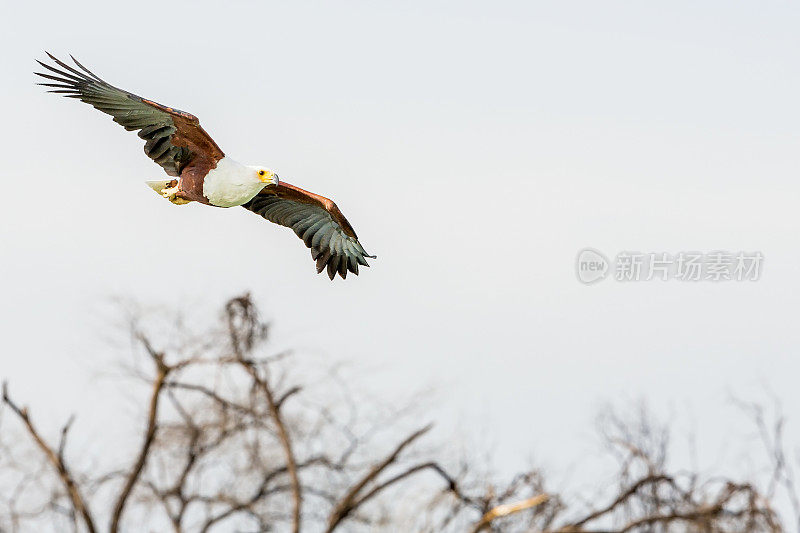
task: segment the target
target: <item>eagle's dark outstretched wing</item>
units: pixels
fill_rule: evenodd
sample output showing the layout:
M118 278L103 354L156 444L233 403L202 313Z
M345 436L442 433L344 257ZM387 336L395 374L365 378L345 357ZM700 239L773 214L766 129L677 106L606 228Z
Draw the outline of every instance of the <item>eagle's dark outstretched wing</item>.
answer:
M171 176L178 176L183 168L191 162L213 168L225 155L200 125L198 119L191 114L156 103L110 85L95 75L73 58L77 69L70 66L48 53L47 54L57 67L36 61L51 73L35 73L53 82L39 84L52 88L49 92L59 93L72 98L77 98L103 112L113 116L113 120L129 130L138 130L138 135L146 141L143 151Z
M291 228L311 250L312 258L316 261L318 273L327 267L327 274L332 281L337 273L345 279L348 271L358 275L358 265L369 266L366 259L376 257L368 255L357 239L356 233L333 201L282 181L279 185L266 187L243 207L274 223Z

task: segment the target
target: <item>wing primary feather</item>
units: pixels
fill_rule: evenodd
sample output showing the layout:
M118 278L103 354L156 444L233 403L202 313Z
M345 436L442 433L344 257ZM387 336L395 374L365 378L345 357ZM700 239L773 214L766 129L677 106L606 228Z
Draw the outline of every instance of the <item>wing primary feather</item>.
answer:
M79 77L68 73L46 64L42 61L36 60L38 64L48 70L57 74L61 76L72 80L75 82L85 82L84 77ZM45 75L40 73L36 73L40 75Z
M78 76L81 79L87 81L87 79L85 75L58 59L54 56L48 52L45 53L57 64L71 73Z
M38 72L33 73L39 76L45 78L69 85L77 88L76 82L71 80L64 77L59 77L44 73ZM61 71L55 71L60 72Z
M328 248L317 260L316 265L317 273L321 273L327 264L331 256L331 252Z
M339 260L339 256L333 256L328 263L327 268L327 273L330 279L333 280L336 274Z
M70 54L70 57L75 64L81 69L89 76L96 81L101 83L105 83L105 82L80 63L75 57Z
M358 264L354 256L348 256L348 267L351 272L355 275L359 275L358 266Z
M37 83L37 85L47 87L51 87L69 89L74 92L76 92L76 89L70 85L63 84L49 83Z

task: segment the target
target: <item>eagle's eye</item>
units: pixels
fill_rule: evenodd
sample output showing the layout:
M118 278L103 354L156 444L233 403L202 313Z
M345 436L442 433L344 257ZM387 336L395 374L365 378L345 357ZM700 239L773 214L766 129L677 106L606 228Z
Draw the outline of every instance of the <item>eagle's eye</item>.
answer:
M263 170L259 170L258 173L259 176L263 177L265 175L265 171Z

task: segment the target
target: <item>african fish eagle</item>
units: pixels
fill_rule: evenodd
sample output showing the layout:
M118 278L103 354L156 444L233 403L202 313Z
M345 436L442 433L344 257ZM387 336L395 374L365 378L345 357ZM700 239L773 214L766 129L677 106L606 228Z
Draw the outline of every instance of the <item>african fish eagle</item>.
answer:
M50 73L35 73L53 83L39 83L51 92L78 99L109 115L128 131L138 131L138 136L145 140L144 153L161 166L172 179L152 181L146 183L171 202L178 205L194 202L219 207L241 206L272 222L292 229L311 251L318 273L325 269L331 281L338 274L344 279L349 271L357 275L359 265L369 266L365 258L374 258L365 251L352 227L333 201L280 180L277 174L268 168L242 164L226 156L215 142L200 125L196 116L135 95L106 83L71 56L75 68L47 53L56 66L36 61Z

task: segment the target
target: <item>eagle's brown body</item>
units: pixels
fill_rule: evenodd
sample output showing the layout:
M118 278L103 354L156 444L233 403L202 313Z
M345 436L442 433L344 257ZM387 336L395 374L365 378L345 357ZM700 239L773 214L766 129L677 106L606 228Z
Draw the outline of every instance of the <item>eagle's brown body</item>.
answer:
M209 204L208 200L203 193L203 184L206 174L217 166L218 161L225 157L224 153L199 124L199 120L194 115L142 98L142 102L167 113L171 116L177 132L171 136L170 143L175 146L185 148L198 155L190 159L180 170L179 179L171 182L170 187L178 186L180 191L178 195L186 200Z

